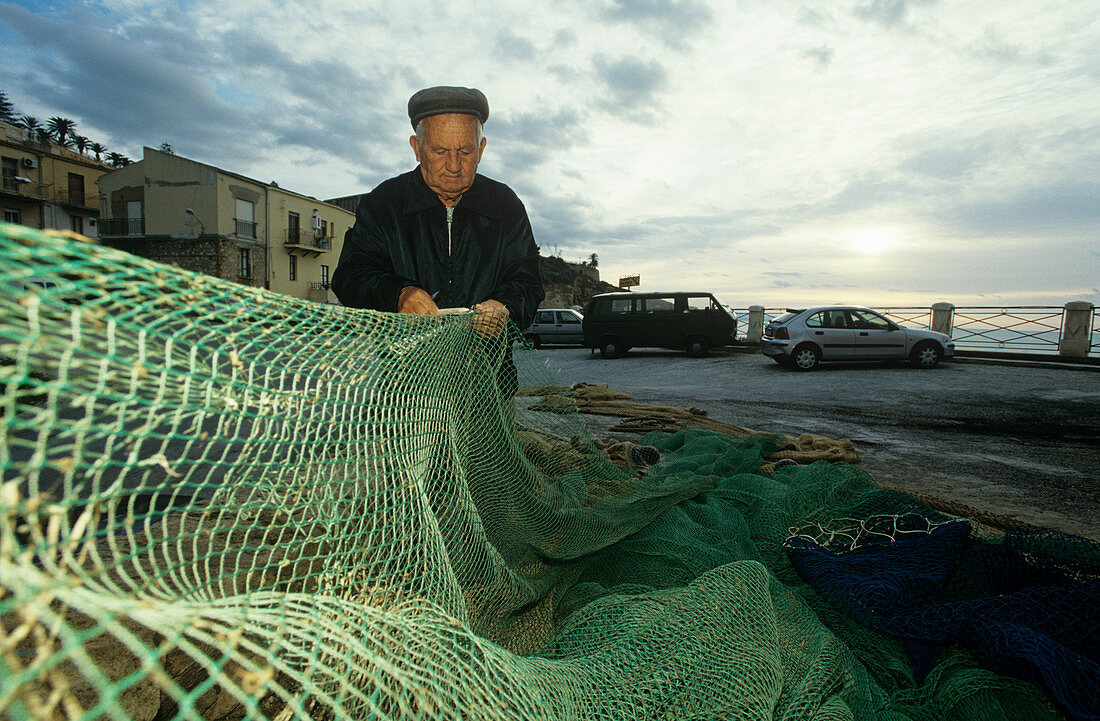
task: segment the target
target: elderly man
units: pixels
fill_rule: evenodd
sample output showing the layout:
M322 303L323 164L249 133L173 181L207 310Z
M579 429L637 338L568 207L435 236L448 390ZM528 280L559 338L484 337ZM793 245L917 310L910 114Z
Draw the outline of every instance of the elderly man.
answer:
M522 329L528 326L543 295L537 248L523 203L508 186L476 173L486 142L481 129L490 112L485 95L475 89L456 87L433 87L415 93L408 102L409 116L416 134L409 139L419 167L382 183L360 201L354 226L348 231L339 262L332 278L332 289L345 306L406 313L435 314L445 307L468 307L476 310L475 327L485 336L498 336L510 320Z

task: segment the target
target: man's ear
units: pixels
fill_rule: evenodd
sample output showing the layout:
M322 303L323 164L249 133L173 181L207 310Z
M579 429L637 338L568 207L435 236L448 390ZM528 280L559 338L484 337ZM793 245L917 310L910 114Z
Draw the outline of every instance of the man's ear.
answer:
M487 137L482 137L479 148L478 157L479 163L487 143Z
M410 145L414 151L414 155L418 163L420 162L420 150L418 137L415 135L411 135L409 141L410 141ZM483 146L484 148L484 141Z

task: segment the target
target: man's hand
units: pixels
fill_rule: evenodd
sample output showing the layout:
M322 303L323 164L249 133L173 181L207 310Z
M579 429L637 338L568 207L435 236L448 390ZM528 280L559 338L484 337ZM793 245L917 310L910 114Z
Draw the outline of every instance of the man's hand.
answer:
M401 291L398 302L398 311L402 313L425 314L439 314L439 308L430 295L422 289L412 286L408 286Z
M506 329L510 316L509 312L503 303L493 299L489 299L473 306L475 313L473 324L474 330L481 336L487 338L499 336Z

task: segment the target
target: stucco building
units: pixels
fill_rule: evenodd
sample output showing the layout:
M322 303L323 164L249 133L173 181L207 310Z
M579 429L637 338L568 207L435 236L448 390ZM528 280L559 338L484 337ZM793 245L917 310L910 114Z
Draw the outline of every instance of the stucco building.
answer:
M2 185L0 189L0 208L4 222L16 223L39 229L71 230L90 237L97 235L96 221L99 215L96 180L112 169L105 164L61 145L31 136L25 128L0 121L0 163L2 167Z
M144 147L143 159L99 178L101 207L100 242L141 256L248 285L322 302L337 302L329 289L331 273L339 256L344 234L354 221L354 213L309 196L170 153Z

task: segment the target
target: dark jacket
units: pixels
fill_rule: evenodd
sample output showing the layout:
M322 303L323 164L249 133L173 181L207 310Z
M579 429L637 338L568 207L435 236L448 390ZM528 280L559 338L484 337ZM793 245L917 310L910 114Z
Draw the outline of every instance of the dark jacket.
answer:
M344 306L395 312L401 289L412 284L431 294L438 292L435 302L440 307L468 307L491 298L500 301L509 309L510 320L522 330L527 327L544 295L539 268L539 256L525 208L514 192L507 185L479 175L454 207L449 251L445 206L423 180L419 168L383 182L362 199L358 207L354 226L347 232L342 252L332 278L332 289Z

